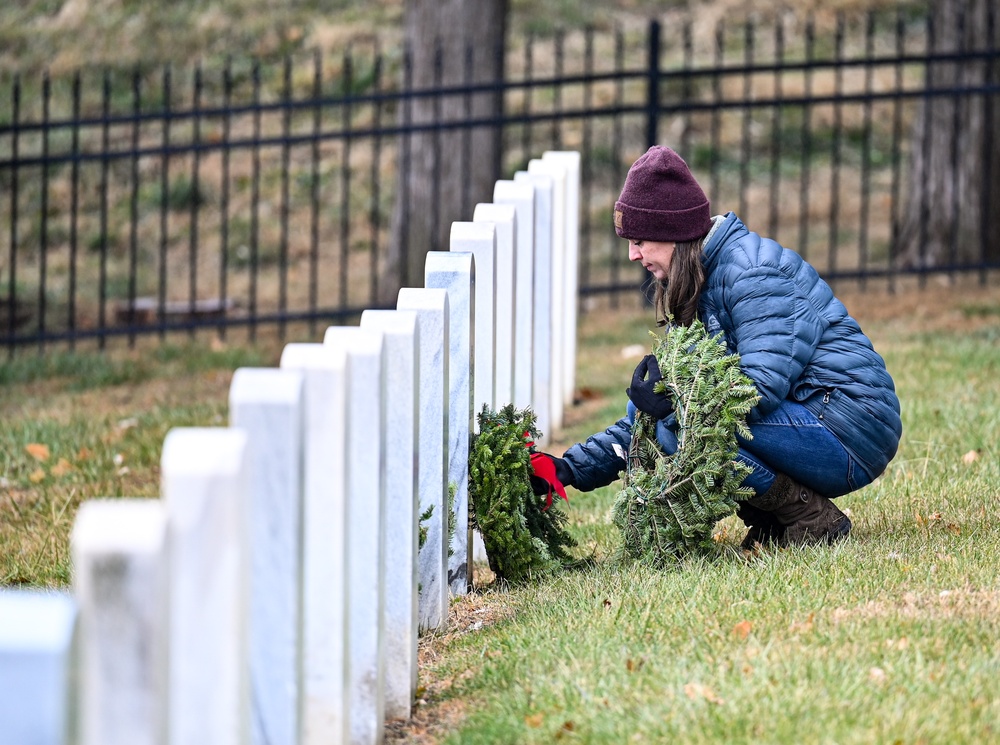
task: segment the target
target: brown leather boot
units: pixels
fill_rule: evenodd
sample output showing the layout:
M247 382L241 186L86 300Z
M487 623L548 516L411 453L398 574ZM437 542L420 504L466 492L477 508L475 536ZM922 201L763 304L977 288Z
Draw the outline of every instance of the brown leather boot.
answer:
M749 500L747 504L772 515L785 529L779 545L802 545L820 543L831 543L848 535L851 529L851 521L831 500L796 482L786 475L779 473L768 491Z
M766 512L753 506L747 502L739 502L738 506L737 515L744 523L748 529L747 533L741 544L741 549L745 551L752 551L758 546L767 546L773 544L781 544L784 537L785 529L770 512Z

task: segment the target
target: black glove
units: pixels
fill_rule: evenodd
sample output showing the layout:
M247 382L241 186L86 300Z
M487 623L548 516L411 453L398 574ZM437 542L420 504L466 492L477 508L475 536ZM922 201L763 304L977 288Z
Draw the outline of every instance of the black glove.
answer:
M629 398L638 410L649 415L657 420L666 419L675 409L671 398L666 392L658 393L654 391L654 385L663 379L654 355L650 354L644 357L637 366L634 372L631 385L626 391Z
M538 452L536 456L540 455L552 461L555 468L556 478L565 486L569 486L573 485L574 481L573 473L567 462L562 458L556 457L546 453ZM544 496L549 494L551 489L549 482L539 476L531 474L529 475L533 493L538 496Z

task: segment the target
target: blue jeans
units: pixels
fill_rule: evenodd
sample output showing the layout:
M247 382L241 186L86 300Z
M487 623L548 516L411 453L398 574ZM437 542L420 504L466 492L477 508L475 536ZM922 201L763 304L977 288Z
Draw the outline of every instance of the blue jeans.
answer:
M740 446L738 459L753 468L753 473L744 480L744 484L753 487L759 495L771 487L777 472L784 473L796 481L825 496L833 498L857 490L870 483L871 479L850 455L841 443L810 411L800 404L786 400L774 411L749 425L754 439L748 441L737 435Z
M860 489L872 480L850 455L837 438L805 407L795 402L786 400L772 412L749 425L754 439L748 440L737 436L739 446L738 459L754 470L743 481L760 495L770 489L778 471L825 496L833 498ZM672 415L657 423L656 432L659 445L668 455L677 451L676 418ZM635 412L634 406L629 401L628 414L633 421Z

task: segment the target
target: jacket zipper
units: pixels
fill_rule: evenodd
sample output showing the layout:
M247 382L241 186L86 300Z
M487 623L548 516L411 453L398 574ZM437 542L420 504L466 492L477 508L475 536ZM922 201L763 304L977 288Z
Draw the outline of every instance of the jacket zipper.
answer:
M826 405L829 404L831 396L831 391L825 389L824 396L822 400L823 408L818 416L819 421L824 419Z

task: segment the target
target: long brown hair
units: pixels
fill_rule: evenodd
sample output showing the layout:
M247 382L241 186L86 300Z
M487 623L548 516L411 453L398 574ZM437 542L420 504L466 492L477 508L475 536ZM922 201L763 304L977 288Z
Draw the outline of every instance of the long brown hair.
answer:
M677 242L669 265L667 281L657 281L654 300L658 326L664 326L672 316L672 323L689 327L696 317L700 296L705 278L702 256L704 237L691 241Z

